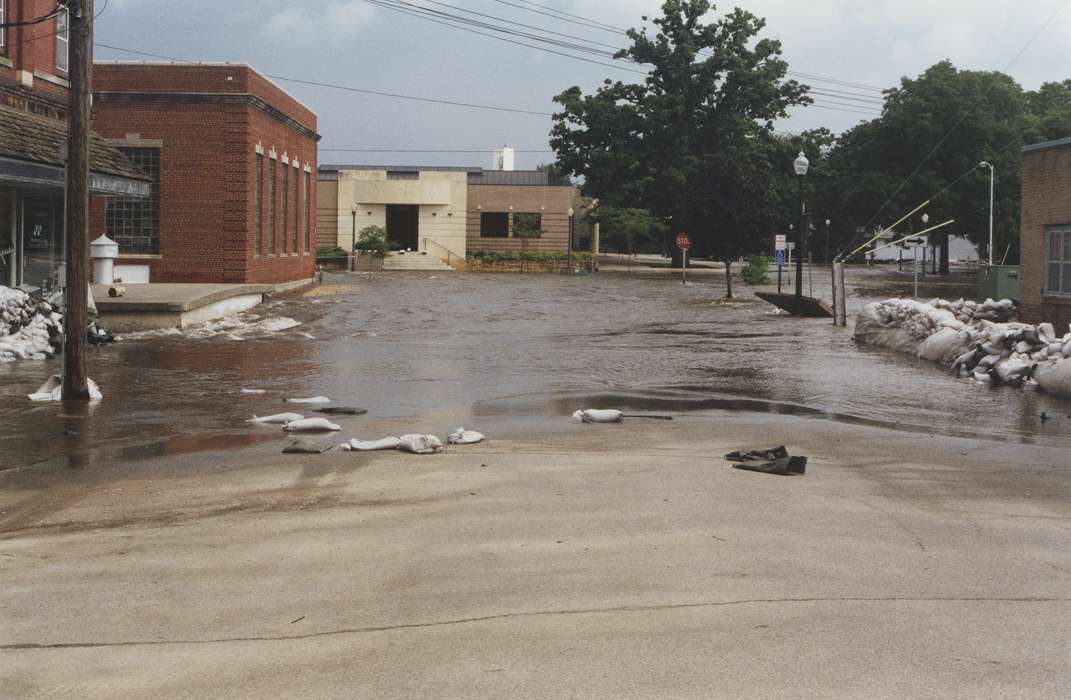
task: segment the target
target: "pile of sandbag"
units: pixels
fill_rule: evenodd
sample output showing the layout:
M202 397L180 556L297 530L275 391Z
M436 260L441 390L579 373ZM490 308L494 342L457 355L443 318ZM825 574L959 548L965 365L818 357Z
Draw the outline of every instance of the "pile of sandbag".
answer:
M0 361L10 361L18 359L43 359L60 351L62 330L62 317L58 309L46 301L34 299L23 291L0 286Z
M936 300L926 303L905 299L891 299L866 305L857 317L855 335L856 342L887 347L942 364L981 383L997 382L1030 388L1039 387L1050 393L1071 397L1071 332L1059 337L1051 323L1036 325L1013 322L1015 305L1011 300L976 302Z

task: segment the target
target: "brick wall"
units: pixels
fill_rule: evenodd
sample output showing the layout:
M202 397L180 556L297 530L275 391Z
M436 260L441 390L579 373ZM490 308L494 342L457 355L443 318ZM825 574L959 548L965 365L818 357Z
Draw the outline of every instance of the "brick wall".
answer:
M95 129L117 144L160 146L160 254L142 258L123 256L122 263L148 263L152 281L169 282L277 283L311 277L314 268L316 204L316 116L245 66L126 64L99 64L94 68ZM269 161L276 161L275 252L268 254ZM263 152L262 232L259 250L256 246L255 180L258 149ZM288 173L288 225L284 241L280 215L284 167ZM104 204L93 206L93 238L105 230ZM309 215L306 219L302 200L306 172L308 176ZM298 250L293 251L294 223L300 223Z
M567 212L572 203L573 188L569 187L554 186L468 185L468 202L466 247L468 252L482 251L495 252L518 251L543 252L566 251L568 244L569 220ZM483 238L480 234L481 213L536 213L542 215L542 237L525 240L513 237L512 214L510 218L510 238ZM573 226L580 227L578 221Z
M1045 227L1051 225L1071 224L1071 144L1024 153L1022 169L1021 254L1020 281L1021 320L1035 323L1047 320L1055 325L1059 334L1067 332L1071 319L1071 297L1044 295L1046 250Z
M56 20L52 19L37 25L2 28L4 44L0 51L0 104L59 119L66 119L67 74L56 66ZM24 21L48 14L55 6L54 0L6 0L6 22Z

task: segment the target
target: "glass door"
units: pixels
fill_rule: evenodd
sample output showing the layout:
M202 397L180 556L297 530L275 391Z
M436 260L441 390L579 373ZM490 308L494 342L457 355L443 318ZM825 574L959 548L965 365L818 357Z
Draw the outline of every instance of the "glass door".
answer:
M14 288L18 283L17 274L15 237L13 233L15 227L13 217L16 210L15 190L0 188L0 285Z
M22 252L22 274L20 282L25 286L40 288L50 287L58 266L63 262L62 217L62 201L57 197L42 195L32 195L23 197Z

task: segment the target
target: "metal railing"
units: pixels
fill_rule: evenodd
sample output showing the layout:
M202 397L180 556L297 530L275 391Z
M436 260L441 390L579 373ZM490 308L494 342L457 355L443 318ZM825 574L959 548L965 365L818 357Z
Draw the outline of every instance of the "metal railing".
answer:
M455 258L463 265L465 261L465 256L456 253L440 243L432 239L425 237L422 241L425 254L429 253L428 244L431 243L446 253L446 257L437 254L434 256L441 260L451 267L454 267L453 262Z

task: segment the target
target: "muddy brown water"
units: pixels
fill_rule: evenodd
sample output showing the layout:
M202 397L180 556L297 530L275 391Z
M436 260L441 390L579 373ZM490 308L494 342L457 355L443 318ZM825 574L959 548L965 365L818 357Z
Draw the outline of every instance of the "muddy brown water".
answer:
M279 429L246 424L251 416L294 410L315 416L310 407L285 404L282 398L327 395L338 404L369 409L368 417L339 417L344 437L379 438L361 428L371 419L397 433L415 430L444 433L461 424L494 435L577 429L568 415L577 408L604 407L683 414L728 410L786 414L903 430L906 440L923 433L1071 446L1071 401L1005 387L987 387L964 381L931 364L884 350L855 346L849 330L835 328L825 320L800 320L776 314L740 284L736 301L724 301L721 277L698 277L686 287L669 275L604 274L571 278L549 275L381 274L330 279L340 293L275 299L226 327L179 334L149 334L91 350L89 370L107 397L97 405L31 404L26 398L49 374L61 371L57 361L0 364L0 470L104 468L137 463L156 456L247 447L285 440ZM887 271L852 270L850 312L872 300L910 292L911 277ZM921 295L955 297L971 293L972 277L960 276L924 285ZM814 272L813 293L828 298L827 271ZM281 317L301 322L291 329L273 330ZM265 389L262 395L241 394L242 389ZM1041 411L1057 418L1043 423Z

